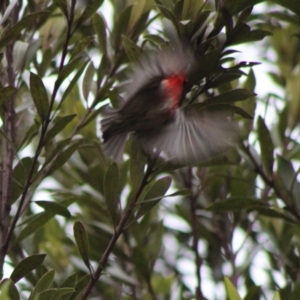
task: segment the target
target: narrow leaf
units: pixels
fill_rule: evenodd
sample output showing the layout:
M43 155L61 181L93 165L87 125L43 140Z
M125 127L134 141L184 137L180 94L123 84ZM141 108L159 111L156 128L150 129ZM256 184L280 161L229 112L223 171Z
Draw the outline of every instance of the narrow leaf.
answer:
M33 255L26 258L19 263L13 271L10 277L13 282L16 283L30 272L35 269L40 265L41 265L44 260L46 256L45 254L35 254L37 255Z
M258 134L258 138L261 151L261 157L264 168L266 170L267 174L271 176L273 172L274 156L273 151L274 153L274 148L271 136L269 131L263 119L259 115L257 122Z
M235 288L228 277L225 277L224 280L225 285L227 293L227 295L230 300L242 300Z
M83 259L83 261L89 270L90 272L91 270L91 268L89 258L89 246L87 234L85 229L82 223L78 221L77 220L74 224L73 231L77 246L82 259Z
M47 133L45 138L44 145L48 143L50 141L59 133L73 120L76 115L74 114L72 115L70 115L62 117L57 117L53 122L53 126Z
M54 279L55 274L55 270L51 270L47 272L39 279L39 280L33 290L29 300L35 300L35 297L40 293L43 291L47 290L52 284Z
M216 96L205 101L206 102L208 102L212 104L221 103L228 103L245 100L255 96L255 93L252 92L245 89L236 89L222 94L218 96Z
M60 215L65 217L70 219L71 215L68 209L65 207L55 202L49 201L35 201L33 202L45 209L45 211L56 215Z
M43 83L39 76L31 72L30 75L30 89L33 100L38 113L38 114L43 122L46 118L48 113L49 108L49 104L47 92Z
M109 213L114 225L116 224L117 216L117 211L119 200L119 175L118 168L116 163L112 163L108 168L105 175L104 180L104 186L103 186L106 205Z

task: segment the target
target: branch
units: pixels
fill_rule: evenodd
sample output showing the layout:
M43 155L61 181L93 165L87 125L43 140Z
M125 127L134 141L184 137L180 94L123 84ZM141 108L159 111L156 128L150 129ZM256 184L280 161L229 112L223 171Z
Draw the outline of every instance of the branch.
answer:
M149 178L153 172L153 167L156 161L154 158L153 160L149 161L148 164L147 169L144 175L143 179L137 192L135 196L132 200L122 216L122 217L107 247L100 260L97 268L85 290L82 295L80 299L82 300L87 299L92 290L92 289L100 277L108 261L109 256L111 253L119 237L123 232L125 228L126 224L129 219L139 197L148 183Z

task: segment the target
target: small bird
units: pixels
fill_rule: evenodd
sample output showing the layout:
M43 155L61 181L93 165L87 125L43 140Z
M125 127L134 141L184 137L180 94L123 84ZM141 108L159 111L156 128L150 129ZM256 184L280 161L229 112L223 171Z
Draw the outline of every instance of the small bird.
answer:
M157 57L149 56L140 60L130 77L131 79L125 91L126 99L119 109L106 108L101 124L104 144L104 152L114 160L120 160L123 154L125 143L129 134L133 134L137 141L147 153L151 153L155 150L167 159L183 164L194 163L209 158L227 148L233 135L233 124L229 121L227 112L210 109L197 110L195 105L188 105L184 107L180 107L181 98L192 62L191 55L177 51L163 51Z

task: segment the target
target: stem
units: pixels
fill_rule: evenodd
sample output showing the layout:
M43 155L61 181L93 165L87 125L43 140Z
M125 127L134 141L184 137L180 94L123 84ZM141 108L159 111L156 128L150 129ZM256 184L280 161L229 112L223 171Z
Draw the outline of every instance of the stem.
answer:
M59 87L59 86L56 80L50 102L49 108L46 119L42 125L41 134L39 142L34 156L32 165L28 174L18 208L16 213L12 221L6 237L5 241L2 246L2 250L7 254L8 246L12 237L14 230L19 219L22 211L24 210L23 207L25 205L27 206L29 202L25 201L30 187L32 183L32 179L34 175L34 173L38 160L38 158L42 150L44 145L44 141L48 127L51 122L51 113ZM66 40L64 44L60 63L58 73L62 70L64 66L68 48L69 41L72 35L71 31L74 18L74 12L76 1L72 0L68 21L68 27L66 36Z
M142 181L138 190L135 196L132 200L122 216L122 217L107 247L100 260L97 268L95 272L92 276L87 286L80 299L82 300L87 299L97 281L100 277L104 268L108 261L109 256L111 253L119 237L123 232L125 228L126 223L129 219L132 212L135 207L137 201L143 190L148 183L148 180L151 175L153 171L153 167L155 163L155 160L151 160L153 161L148 162L148 166Z
M195 257L195 273L197 280L197 285L195 290L196 294L196 299L199 300L205 299L204 298L201 287L201 275L200 270L201 272L202 259L199 254L198 249L199 242L198 227L198 222L196 213L197 209L197 197L198 196L193 193L190 197L190 214L191 218L192 238L192 247L191 247L194 253ZM186 184L188 188L192 190L192 169L191 167L188 171L188 180Z

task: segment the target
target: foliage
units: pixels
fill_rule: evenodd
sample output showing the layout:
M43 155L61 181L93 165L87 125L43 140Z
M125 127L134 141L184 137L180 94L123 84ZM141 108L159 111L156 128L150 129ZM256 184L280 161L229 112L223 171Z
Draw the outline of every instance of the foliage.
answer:
M298 162L300 158L299 126L300 114L299 20L300 16L298 0L273 1L243 0L202 1L198 0L108 1L45 0L41 1L1 1L0 59L1 151L0 254L0 299L61 299L225 299L227 294L228 299L296 299L299 292L299 249L300 203ZM102 111L108 103L118 107L122 94L121 86L132 63L142 54L154 48L162 48L187 44L196 59L185 88L185 104L200 102L197 106L232 110L239 128L240 138L236 147L219 156L192 166L179 166L146 156L133 139L128 141L124 163L114 163L104 156L100 140L99 123ZM257 64L270 62L269 49L275 57L269 75L280 92L255 96L256 79L254 71ZM237 61L237 46L241 44L262 48L260 62L248 61L246 52L243 61ZM255 9L260 2L264 4L263 14ZM262 266L255 265L259 256ZM259 278L262 271L266 279ZM108 12L112 7L112 18Z

